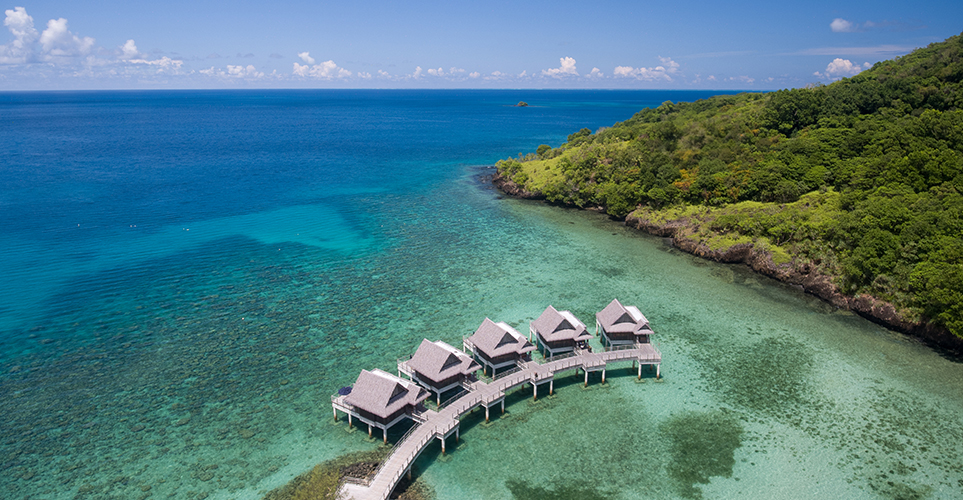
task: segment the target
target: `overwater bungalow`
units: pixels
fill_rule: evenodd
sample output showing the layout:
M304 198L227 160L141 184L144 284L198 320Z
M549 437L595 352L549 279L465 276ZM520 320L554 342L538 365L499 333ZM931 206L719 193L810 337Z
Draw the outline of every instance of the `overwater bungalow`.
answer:
M416 383L393 375L378 369L372 371L362 370L355 383L347 394L340 393L332 397L332 405L334 409L334 417L337 421L339 410L348 415L350 426L355 418L367 424L370 438L373 427L382 429L386 443L388 429L405 418L410 418L418 405L431 395Z
M436 394L437 402L441 404L441 394L445 392L459 387L466 383L481 366L472 357L442 341L431 342L425 338L414 354L407 360L399 360L398 365L399 375L403 373L430 391Z
M572 352L580 343L587 342L592 336L587 330L586 326L569 311L559 311L550 305L537 319L530 324L530 334L535 337L538 349L544 349L544 354L549 357L568 352Z
M636 306L623 306L616 298L601 311L596 314L597 335L600 335L603 346L626 345L638 343L650 343L650 337L653 333L647 320Z
M470 336L463 340L463 347L472 353L476 360L480 361L487 374L487 369L491 368L491 376L494 377L497 369L516 366L519 361L530 357L529 353L535 350L535 346L516 330L504 322L496 323L486 317L479 328Z

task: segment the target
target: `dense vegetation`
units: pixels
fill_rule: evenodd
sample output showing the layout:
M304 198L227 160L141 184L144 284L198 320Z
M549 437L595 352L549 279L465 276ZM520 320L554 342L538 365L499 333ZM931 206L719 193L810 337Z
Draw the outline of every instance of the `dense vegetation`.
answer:
M691 103L667 103L640 111L629 120L593 133L588 128L572 134L561 147L540 146L535 153L499 162L499 172L523 188L558 203L599 207L620 218L637 209L651 213L683 213L697 208L714 213L709 230L732 241L769 245L798 266L801 262L835 278L836 283L847 295L866 293L893 303L905 318L932 321L963 338L963 34L890 61L881 62L857 76L827 85L767 93L720 96Z

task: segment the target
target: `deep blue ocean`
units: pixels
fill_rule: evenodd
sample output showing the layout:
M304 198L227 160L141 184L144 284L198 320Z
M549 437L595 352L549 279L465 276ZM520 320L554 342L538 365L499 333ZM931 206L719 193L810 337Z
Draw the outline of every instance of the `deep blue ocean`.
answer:
M526 498L582 491L608 498L814 498L958 498L963 495L963 367L951 358L744 269L703 262L597 214L504 198L485 180L496 160L563 143L567 135L584 127L596 130L666 101L692 101L719 93L698 91L269 90L0 93L0 429L0 497L13 499L258 498L326 459L377 447L382 442L332 419L329 396L366 369L394 370L396 360L411 353L423 337L457 345L487 317L523 330L548 304L570 310L586 323L613 298L641 307L659 336L665 379L610 375L605 384L556 383L557 394L534 401L521 393L491 425L467 418L457 448L427 451L416 464L416 476L440 498Z

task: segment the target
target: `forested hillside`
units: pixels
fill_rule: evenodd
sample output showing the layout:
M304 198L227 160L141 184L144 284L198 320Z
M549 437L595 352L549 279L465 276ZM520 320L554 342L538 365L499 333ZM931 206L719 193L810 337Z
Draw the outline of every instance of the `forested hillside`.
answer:
M775 264L829 275L838 289L850 296L866 294L892 304L904 320L937 324L963 338L963 38L956 36L894 60L882 62L856 76L824 86L773 92L716 97L692 103L667 103L641 111L626 121L593 133L587 129L571 134L561 147L540 146L536 152L498 163L499 176L534 196L581 207L598 207L615 217L627 217L686 229L678 234L713 249L742 244L768 250Z

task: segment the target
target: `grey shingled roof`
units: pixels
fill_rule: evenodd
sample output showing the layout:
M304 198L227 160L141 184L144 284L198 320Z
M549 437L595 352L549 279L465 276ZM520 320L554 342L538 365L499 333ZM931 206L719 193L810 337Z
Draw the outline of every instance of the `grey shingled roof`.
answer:
M421 376L435 382L440 382L457 374L468 375L482 367L468 355L441 341L432 342L424 339L413 356L408 362L408 366L417 372Z
M636 335L649 334L653 333L650 328L647 320L637 308L633 306L623 306L616 298L601 311L595 315L599 323L606 332L613 333L632 333Z
M535 346L522 335L509 325L503 322L496 323L486 317L481 325L469 339L477 348L490 358L494 358L505 355L514 353L521 355L535 350Z
M372 371L362 370L352 389L351 393L346 397L345 402L382 418L386 418L407 405L416 405L428 398L429 393L415 383L395 376L378 369Z
M568 311L557 311L551 304L536 320L531 323L536 332L547 342L554 342L568 340L580 341L590 339L592 336L588 332L584 324L576 318Z

